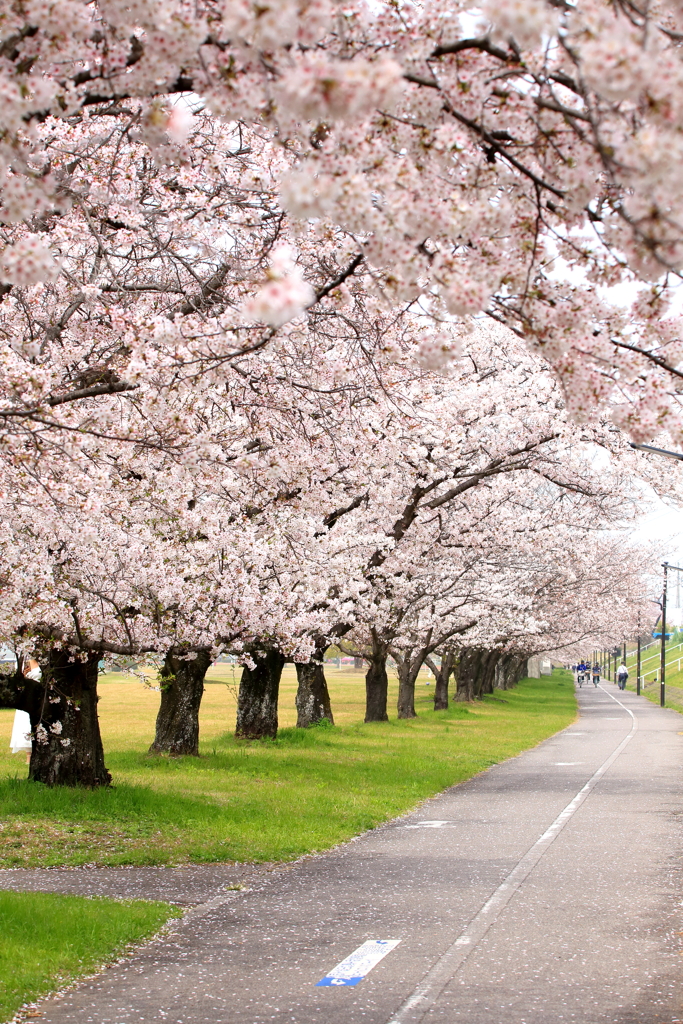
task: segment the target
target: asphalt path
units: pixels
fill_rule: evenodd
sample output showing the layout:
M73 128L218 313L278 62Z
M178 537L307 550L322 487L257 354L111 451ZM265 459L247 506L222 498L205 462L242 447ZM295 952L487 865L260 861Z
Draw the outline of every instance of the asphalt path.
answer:
M578 690L581 714L576 723L539 746L429 800L417 810L325 855L303 859L286 871L257 879L250 891L223 893L188 911L172 933L60 997L39 1004L46 1024L156 1022L167 1024L411 1024L548 1024L561 1021L573 1024L670 1024L683 1019L681 829L681 772L683 765L683 717L607 684ZM344 984L344 972L332 970L364 943L400 939L359 983ZM358 962L345 974L365 973Z
M158 867L146 866L103 867L89 866L85 867L17 868L0 869L0 890L25 891L38 891L71 895L93 896L120 899L160 900L188 907L206 903L225 891L251 887L259 876L279 871L286 871L290 866L276 863L258 864L225 863Z

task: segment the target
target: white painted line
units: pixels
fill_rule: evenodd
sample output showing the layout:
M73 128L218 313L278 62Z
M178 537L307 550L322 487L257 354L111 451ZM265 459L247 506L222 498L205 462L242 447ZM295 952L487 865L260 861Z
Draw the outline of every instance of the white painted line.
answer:
M336 987L355 986L390 952L400 943L400 940L368 940L342 961L317 983L316 987Z
M417 823L405 825L404 828L437 828L452 824L452 820L425 820Z
M490 897L460 935L442 955L411 994L391 1018L388 1024L419 1024L425 1017L444 989L494 923L556 838L636 733L638 724L634 714L614 696L600 686L603 691L629 714L632 720L631 730L549 827L527 852Z

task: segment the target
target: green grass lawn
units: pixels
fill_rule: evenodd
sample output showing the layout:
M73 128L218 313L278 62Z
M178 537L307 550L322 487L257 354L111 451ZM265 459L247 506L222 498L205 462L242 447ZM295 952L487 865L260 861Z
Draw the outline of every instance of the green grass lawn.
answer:
M672 639L666 643L666 706L683 713L683 647ZM660 644L658 640L641 653L641 675L643 679L640 692L657 705L660 700ZM634 645L629 644L626 664L629 671L629 678L626 689L636 692L637 657Z
M665 706L683 714L683 672L679 673L668 669L665 681ZM658 706L660 702L660 685L659 681L654 682L647 680L645 685L641 685L641 693ZM626 689L636 692L636 683L629 678Z
M177 909L163 903L142 901L120 901L36 893L0 892L0 1020L5 1021L22 1005L63 986L78 976L91 971L121 954L129 945L153 934L170 918L177 914Z
M153 864L198 862L285 860L328 848L409 809L422 800L540 742L576 719L576 702L570 673L557 671L549 678L523 681L518 687L470 705L455 704L445 713L431 710L433 689L419 679L416 720L362 724L364 689L362 674L333 668L328 674L336 727L299 730L293 727L295 675L288 665L281 693L281 720L285 725L276 741L249 743L234 741L234 696L231 667L222 665L214 670L202 705L200 757L172 759L147 756L159 694L123 677L104 677L100 710L107 763L115 781L112 789L99 791L51 789L25 781L26 767L21 756L8 753L12 712L0 712L0 866ZM396 679L389 694L395 707Z
M648 647L641 652L641 675L645 681L645 685L648 691L655 687L659 693L659 682L655 684L654 679L659 680L661 650L659 641L652 641ZM671 681L672 685L683 687L683 647L672 639L666 642L666 679ZM633 682L634 690L637 665L637 659L636 650L634 644L629 644L626 662L630 677L629 682ZM612 661L612 675L614 670Z

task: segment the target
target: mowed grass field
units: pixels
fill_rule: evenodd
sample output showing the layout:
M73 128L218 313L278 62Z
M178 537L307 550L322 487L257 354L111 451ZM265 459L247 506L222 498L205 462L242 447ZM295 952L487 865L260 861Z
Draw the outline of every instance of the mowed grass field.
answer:
M417 719L402 723L395 719L397 680L390 681L390 722L364 725L364 678L360 672L327 667L336 727L296 730L294 701L296 681L293 665L285 668L280 703L281 733L276 741L236 742L233 736L237 679L229 665L217 665L210 672L200 718L200 757L173 759L148 756L160 694L132 678L114 674L102 676L100 714L107 764L113 776L113 788L99 791L52 789L26 782L25 756L8 752L13 712L0 710L0 866L154 864L223 861L281 861L330 847L407 810L429 796L543 740L576 719L576 705L570 673L556 671L551 678L523 681L518 687L470 705L456 704L444 713L431 710L433 688L422 675L417 686Z

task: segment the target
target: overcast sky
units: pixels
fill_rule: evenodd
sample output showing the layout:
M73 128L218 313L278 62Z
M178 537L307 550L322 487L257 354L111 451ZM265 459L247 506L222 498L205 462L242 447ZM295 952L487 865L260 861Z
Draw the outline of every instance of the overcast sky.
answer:
M635 530L635 537L641 540L654 540L662 542L665 546L664 558L677 565L682 565L683 553L683 508L674 508L655 498L653 502L656 506L654 510L642 516ZM680 469L683 473L683 463Z
M675 565L683 567L683 507L674 508L653 496L654 510L642 516L633 537L643 541L651 540L663 543L664 549L662 558ZM676 573L670 572L669 579L667 609L667 621L669 625L683 625L683 573L679 582ZM653 604L653 618L658 611ZM655 588L659 592L662 585L658 583ZM683 462L680 470L683 472Z

